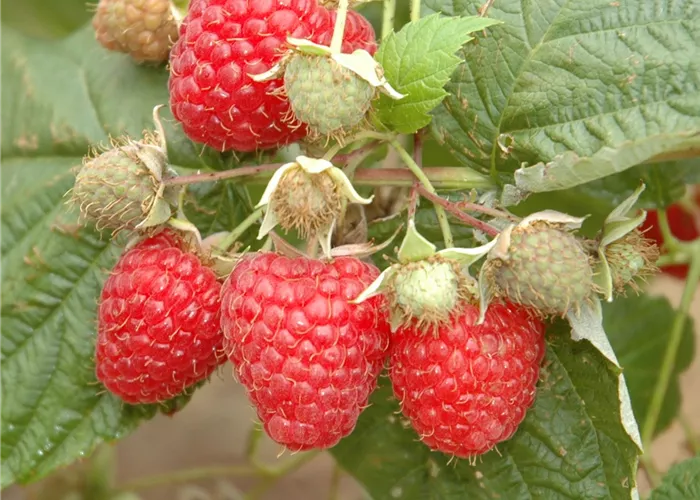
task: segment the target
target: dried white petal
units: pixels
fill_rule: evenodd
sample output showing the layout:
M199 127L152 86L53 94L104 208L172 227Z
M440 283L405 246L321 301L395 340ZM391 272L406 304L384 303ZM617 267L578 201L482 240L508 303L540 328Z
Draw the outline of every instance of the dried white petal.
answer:
M265 215L262 224L261 224L257 238L259 240L265 237L278 223L278 219L275 213L273 205L268 205L265 211Z
M300 166L295 162L291 162L283 165L278 169L277 169L268 183L266 188L260 200L255 208L259 208L269 203L272 195L277 187L283 175L289 170L294 167Z
M552 223L565 225L569 229L579 229L587 217L576 217L560 212L552 210L545 210L539 212L533 213L525 217L518 225L520 227L526 227L532 223L538 221L550 222Z
M391 86L383 75L383 70L377 61L365 50L359 49L350 54L333 54L332 57L337 63L355 73L374 87L378 88L394 99L401 99L406 96L398 92Z

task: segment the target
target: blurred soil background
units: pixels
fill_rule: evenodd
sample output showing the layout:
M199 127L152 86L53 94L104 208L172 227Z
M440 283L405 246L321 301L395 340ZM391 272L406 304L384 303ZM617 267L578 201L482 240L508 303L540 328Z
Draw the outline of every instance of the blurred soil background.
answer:
M197 393L190 404L173 418L161 416L143 425L135 432L115 446L117 467L116 480L119 485L148 476L159 474L171 474L181 470L213 466L245 465L245 450L248 434L254 423L254 412L249 406L242 389L231 377L230 368L226 367L220 375ZM334 463L330 455L322 454L295 472L281 479L260 498L264 500L329 500ZM186 485L164 486L138 491L142 500L239 500L241 494L257 484L254 478L242 476L192 482ZM672 464L692 456L680 423L676 422L658 438L651 451L658 468L665 472ZM682 413L688 420L696 433L700 433L700 399L696 395L700 387L700 357L696 356L692 365L682 376L681 382L683 397ZM652 294L666 294L675 308L679 304L683 286L683 282L661 275L651 283ZM352 478L343 473L340 480L339 494L333 500L364 500L369 498ZM1 493L4 500L43 500L48 498L37 489L39 485L27 488L12 487ZM272 465L278 465L293 457L287 452L278 459L279 447L265 438L261 448L263 461ZM698 293L691 308L696 327L696 344L700 346L700 293ZM639 483L642 496L649 490L645 475L640 470Z

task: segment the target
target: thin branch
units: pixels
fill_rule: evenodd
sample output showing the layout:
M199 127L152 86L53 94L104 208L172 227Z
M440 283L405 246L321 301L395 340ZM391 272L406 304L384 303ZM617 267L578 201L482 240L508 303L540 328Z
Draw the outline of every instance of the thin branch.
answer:
M396 150L409 170L420 183L423 188L428 192L435 193L435 189L430 180L425 173L416 163L413 158L395 138L387 142ZM454 246L454 242L452 234L444 208L439 203L434 203L434 209L444 240L445 248L450 248ZM388 169L381 169L385 171Z
M422 130L413 135L413 149L412 156L416 164L419 168L423 169L423 134Z
M488 11L491 7L493 4L495 0L487 0L484 5L478 9L479 15L480 17L484 17L486 16Z
M433 203L442 207L448 212L464 223L491 236L497 236L500 231L487 223L475 218L472 216L463 212L457 207L455 203L449 201L427 190L423 186L419 186L418 190L419 194Z
M414 140L412 157L417 166L423 171L423 141L421 131L413 135ZM418 188L420 186L420 182L416 179L410 191L408 203L408 218L411 219L415 217L419 199Z
M500 218L513 221L518 221L520 218L508 212L488 207L475 203L464 200L464 201L453 202L458 208L464 211L475 212L482 213L496 218Z
M396 0L384 0L383 3L382 26L381 36L383 41L394 31L394 27L396 7Z
M366 144L348 153L335 155L333 158L333 163L337 165L341 164L345 165L351 162L355 157L360 156L364 156L373 151L381 142L377 140L372 140Z
M263 216L264 208L260 207L254 211L229 233L225 239L218 245L219 250L226 252L240 237L244 233L252 226L259 221L259 219Z
M233 465L231 466L214 466L195 468L158 475L149 476L130 481L119 487L120 491L128 492L138 491L163 486L187 483L207 479L219 477L256 477L262 474L260 470L252 466L246 465Z
M175 177L165 180L164 183L167 186L186 185L198 183L210 182L240 177L255 176L265 172L271 172L281 167L283 163L273 163L254 166L241 167L233 169L221 171L200 173Z
M491 190L495 186L489 178L475 171L465 167L424 167L423 172L436 189L456 189L460 190L475 189ZM272 173L284 164L274 163L254 166L241 167L223 171L199 173L175 177L165 181L166 186L187 185L199 183L212 182L236 178L245 178L246 183L259 183L266 182L271 177ZM415 178L411 172L403 168L359 168L356 172L354 180L357 186L377 187L389 185L399 187L411 187ZM366 155L370 148L369 145L346 155L337 155L335 159L342 159L335 164L348 163L358 156Z
M417 210L418 202L419 198L418 194L418 190L421 184L416 180L413 185L410 192L409 196L407 213L408 219L414 218Z

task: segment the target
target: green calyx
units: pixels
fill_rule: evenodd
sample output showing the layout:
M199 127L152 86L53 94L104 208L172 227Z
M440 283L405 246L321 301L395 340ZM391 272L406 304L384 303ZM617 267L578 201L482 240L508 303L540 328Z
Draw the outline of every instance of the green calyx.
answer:
M493 242L477 248L449 248L438 252L434 245L417 232L414 220L410 218L406 235L398 252L398 262L384 271L354 302L360 302L380 293L384 293L388 299L391 313L390 323L393 331L402 326L410 325L425 331L434 329L450 321L451 317L466 304L476 301L478 296L477 283L468 273L468 267L481 258L493 247Z
M612 302L615 293L624 294L626 287L630 286L634 289L638 289L637 278L643 279L656 272L655 263L659 255L659 250L653 242L645 238L638 228L646 218L646 211L633 209L645 187L642 183L632 194L612 211L605 220L599 235L595 242L595 248L593 252L595 259L595 278L599 292L607 302Z
M319 55L309 55L301 52L294 55L287 64L284 75L285 90L290 102L294 118L308 126L311 136L341 138L360 125L371 106L371 102L375 94L375 89L371 84L346 67L342 66L330 57Z
M508 241L506 246L493 250L482 272L496 296L503 297L513 302L534 308L543 314L565 315L570 309L576 310L582 302L588 298L594 288L593 275L590 258L576 237L559 224L539 220L528 224L516 226L506 233Z
M93 223L98 230L108 229L116 232L156 226L164 223L171 217L171 202L176 203L176 193L166 189L163 183L164 176L168 174L165 153L157 146L147 141L143 142L123 141L113 148L102 153L86 157L81 168L77 174L72 193L72 201L80 207L81 219Z

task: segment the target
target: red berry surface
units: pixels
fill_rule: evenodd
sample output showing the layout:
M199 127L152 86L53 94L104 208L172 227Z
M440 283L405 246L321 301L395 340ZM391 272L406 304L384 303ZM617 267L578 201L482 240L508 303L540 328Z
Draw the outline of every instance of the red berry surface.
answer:
M131 404L162 402L175 397L191 386L207 378L225 358L223 354L223 337L220 326L220 294L221 286L212 270L204 266L195 255L184 250L181 241L171 232L165 231L138 244L123 255L104 284L99 307L98 332L96 347L96 375L109 391Z
M700 237L700 216L694 214L684 206L679 204L675 204L667 207L667 216L671 232L676 238L682 241L692 241ZM663 244L664 240L659 226L658 213L653 210L647 213L646 219L640 229L645 232L645 236L655 241L660 248L663 248ZM666 273L681 279L686 279L690 267L686 264L681 265L673 265L661 267L662 271ZM700 190L698 190L695 199L696 207L700 207Z
M263 82L254 82L249 75L264 73L273 67L285 52L287 36L308 39L320 44L330 45L336 14L317 4L316 0L192 0L180 30L180 38L171 50L169 87L171 110L189 138L221 151L230 150L245 152L282 146L300 139L306 135L306 129L288 121L289 103L280 93L284 83L281 78ZM342 50L349 53L357 49L364 49L373 54L376 50L375 33L370 23L356 11L349 11Z
M517 306L495 303L490 305L483 325L474 325L480 313L476 306L465 306L460 315L453 318L453 325L442 325L434 336L412 327L403 327L393 334L390 352L390 375L395 396L401 404L403 412L419 435L421 440L431 448L457 457L468 458L485 453L514 434L534 400L540 365L544 355L544 324L525 310Z
M268 435L277 442L294 451L329 448L350 433L376 384L386 356L390 329L382 310L383 298L375 297L359 304L349 303L380 274L375 267L353 258L338 258L329 263L303 258L289 258L272 253L260 253L243 258L226 281L222 293L222 322L227 353Z

